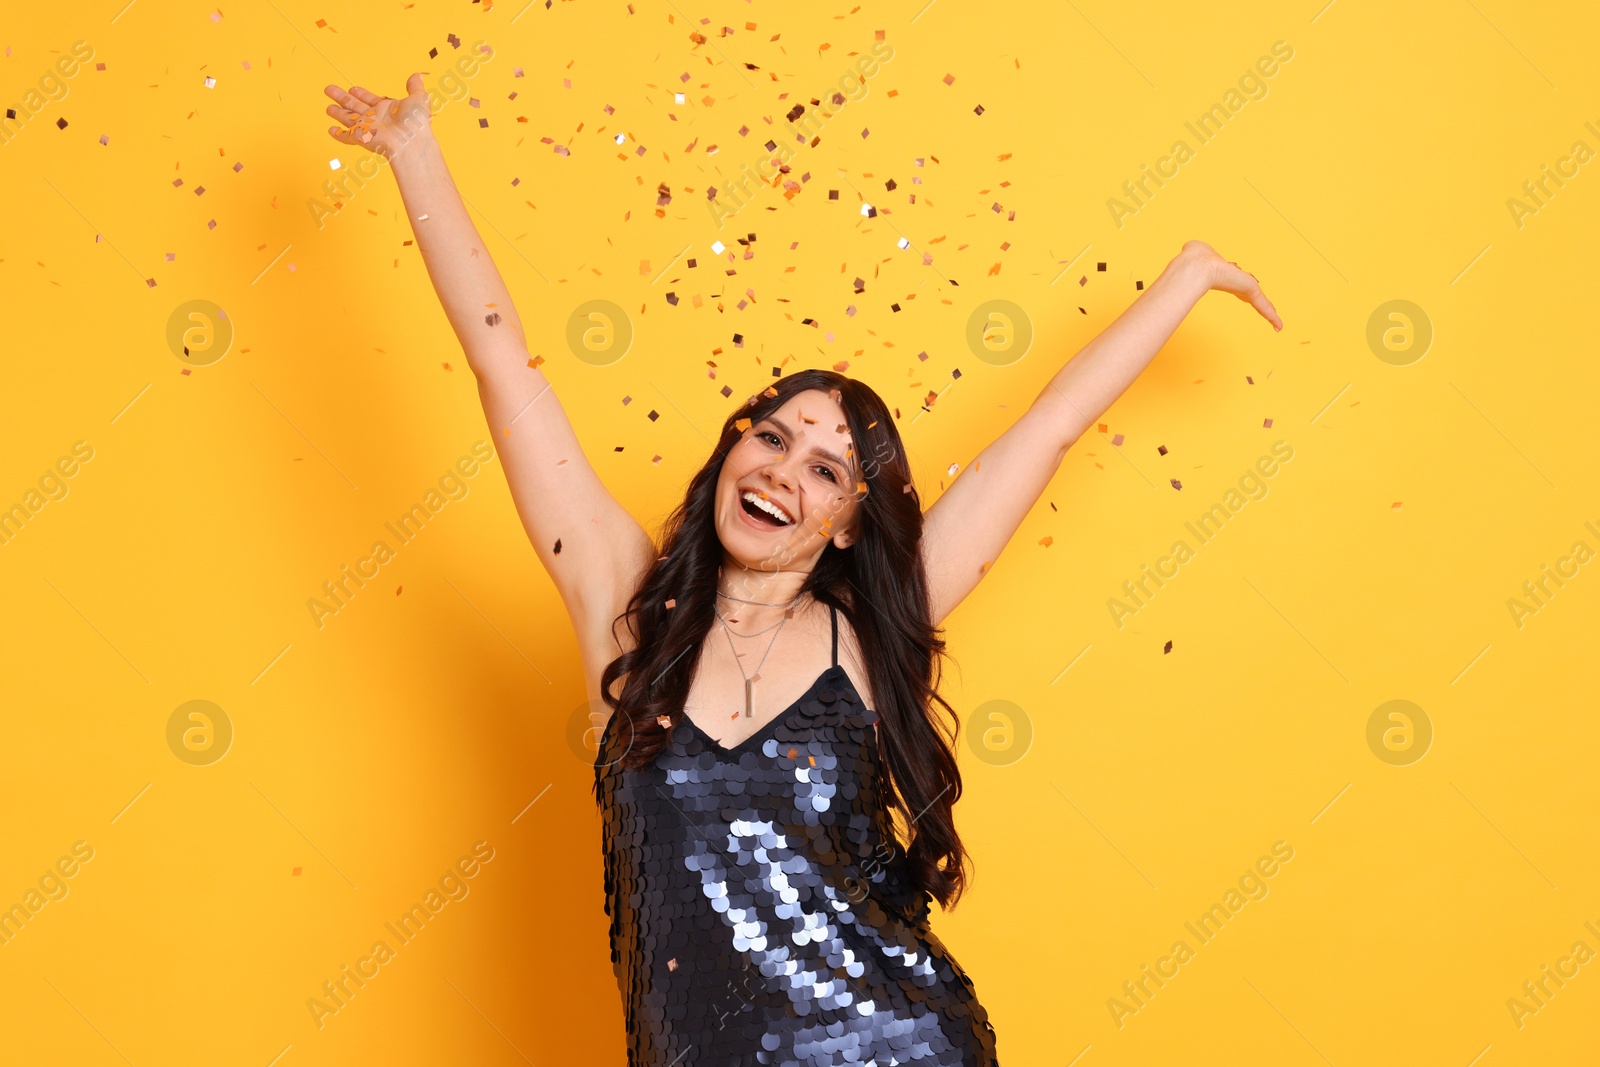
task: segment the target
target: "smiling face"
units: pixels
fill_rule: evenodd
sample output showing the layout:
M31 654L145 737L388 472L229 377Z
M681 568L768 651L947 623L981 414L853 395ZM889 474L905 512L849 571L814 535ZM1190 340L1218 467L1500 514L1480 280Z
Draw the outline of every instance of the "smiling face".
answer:
M809 570L830 540L842 549L853 542L857 509L856 486L862 476L841 405L822 390L805 390L794 395L767 416L752 423L729 452L720 472L716 493L716 528L725 551L738 563L757 571Z

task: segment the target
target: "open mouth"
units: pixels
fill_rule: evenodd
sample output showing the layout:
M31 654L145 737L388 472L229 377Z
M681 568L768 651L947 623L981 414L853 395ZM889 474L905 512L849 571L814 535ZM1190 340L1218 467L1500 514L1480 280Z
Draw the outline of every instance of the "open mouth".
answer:
M740 493L740 507L757 523L774 528L782 528L793 524L793 518L781 507L769 499L763 497L755 491L746 490Z

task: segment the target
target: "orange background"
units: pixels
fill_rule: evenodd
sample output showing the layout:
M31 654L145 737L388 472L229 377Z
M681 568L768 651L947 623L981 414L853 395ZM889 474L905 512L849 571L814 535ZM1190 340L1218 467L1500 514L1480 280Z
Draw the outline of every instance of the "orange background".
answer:
M1287 324L1280 335L1228 295L1207 296L1144 375L1083 440L946 634L956 663L942 692L964 716L1003 699L1033 732L1022 758L963 745L959 826L977 865L972 893L934 926L977 983L1007 1063L1545 1064L1582 1062L1600 1039L1600 978L1590 962L1520 1025L1506 1002L1600 927L1592 660L1600 581L1590 560L1520 625L1508 602L1600 527L1591 432L1597 376L1588 314L1600 179L1576 161L1533 213L1507 205L1600 127L1591 6L1487 3L1163 5L646 3L196 4L118 1L9 11L0 76L6 107L40 102L0 145L0 285L9 338L0 394L0 506L29 508L0 549L4 611L0 906L61 886L0 949L0 1063L622 1063L622 1015L608 960L591 771L568 739L584 699L573 633L516 517L498 462L440 484L490 429L385 172L326 213L323 185L364 158L327 138L323 85L355 82L387 92L486 41L493 52L434 119L446 155L590 458L608 485L651 529L679 498L726 412L783 370L845 363L894 405L928 501L1193 237L1257 273ZM762 159L793 103L826 93L881 34L894 53L792 163L800 192L767 189L718 229L704 192ZM1281 439L1294 457L1120 629L1106 606ZM1281 840L1294 857L1135 1014L1109 1004ZM493 854L337 1014L306 1006L482 841ZM627 309L635 339L624 359L597 368L566 348L567 316L593 298ZM986 300L1015 302L1035 330L1025 357L997 367L965 347L968 318ZM193 299L221 306L234 333L225 357L199 366L168 349L168 318ZM1396 366L1368 348L1368 318L1390 299L1413 301L1433 327L1426 355ZM1432 727L1426 755L1395 766L1367 744L1368 719L1388 700L1412 701ZM190 700L214 703L234 733L220 761L185 763L168 722ZM1207 144L1186 130L1281 41L1294 51ZM394 557L320 629L306 603L383 538ZM1119 227L1107 203L1182 138L1193 155ZM445 500L410 544L384 528L435 488ZM39 82L81 40L94 56L69 78ZM57 884L46 873L81 840L94 855ZM47 477L78 441L93 452L69 477Z

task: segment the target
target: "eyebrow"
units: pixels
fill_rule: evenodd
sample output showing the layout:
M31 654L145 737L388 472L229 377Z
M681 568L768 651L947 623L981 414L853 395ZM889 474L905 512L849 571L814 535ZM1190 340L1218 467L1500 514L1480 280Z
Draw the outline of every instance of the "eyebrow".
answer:
M853 473L853 468L842 457L828 450L813 446L813 453L831 461L848 473ZM791 440L795 439L795 435L786 424L774 416L769 415L765 420L775 425L785 436Z

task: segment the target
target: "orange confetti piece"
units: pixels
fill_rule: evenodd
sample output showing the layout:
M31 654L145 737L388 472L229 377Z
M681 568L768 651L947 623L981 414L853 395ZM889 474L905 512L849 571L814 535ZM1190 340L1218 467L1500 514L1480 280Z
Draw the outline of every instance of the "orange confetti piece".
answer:
M1053 543L1053 537L1047 535L1040 540L1039 544L1044 547L1050 547Z
M736 421L735 426L738 431L742 432L749 428L752 423L749 418L741 418Z
M665 608L669 610L675 608L676 603L676 599L669 599L665 601Z

